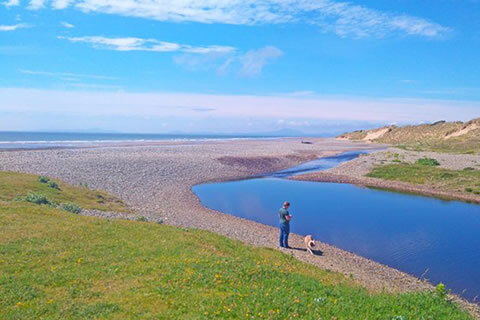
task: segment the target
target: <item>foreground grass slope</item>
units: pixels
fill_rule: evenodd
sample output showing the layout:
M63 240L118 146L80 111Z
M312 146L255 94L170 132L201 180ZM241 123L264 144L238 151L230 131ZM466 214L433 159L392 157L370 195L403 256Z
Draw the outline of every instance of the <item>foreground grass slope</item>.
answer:
M55 208L18 201L2 196L0 205L0 319L187 319L226 318L316 319L472 319L469 315L450 302L441 294L432 293L390 294L372 294L354 284L351 280L339 274L318 269L298 261L275 250L256 248L205 231L187 230L157 224L118 220L114 221L76 215ZM80 202L76 197L77 190L73 187L70 200ZM13 190L12 196L29 190Z
M431 151L453 153L461 153L476 154L480 153L480 118L465 122L440 122L429 124L402 126L404 127L391 126L383 128L368 130L361 130L344 134L339 137L340 138L351 140L364 140L395 145L409 150L424 151Z

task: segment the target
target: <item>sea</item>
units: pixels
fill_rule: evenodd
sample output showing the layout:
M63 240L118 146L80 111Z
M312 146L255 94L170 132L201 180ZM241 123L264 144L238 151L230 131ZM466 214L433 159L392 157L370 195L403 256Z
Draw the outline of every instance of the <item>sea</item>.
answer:
M274 138L274 136L268 135L233 135L211 134L150 134L128 133L87 133L53 132L14 132L0 131L0 150L46 149L51 148L76 148L87 147L128 145L139 143L151 143L168 140L177 141L239 140L244 139L265 139Z

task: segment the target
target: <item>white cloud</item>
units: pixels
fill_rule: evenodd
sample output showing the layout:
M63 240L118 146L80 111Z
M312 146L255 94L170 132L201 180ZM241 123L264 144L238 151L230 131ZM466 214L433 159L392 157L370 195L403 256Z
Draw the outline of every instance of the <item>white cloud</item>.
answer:
M60 78L65 80L76 81L80 79L85 79L108 80L118 80L121 78L101 75L83 74L64 72L52 72L32 70L24 69L20 69L19 72L23 74L49 77Z
M234 53L226 52L209 52L211 53L197 54L183 54L177 55L173 57L173 62L176 64L181 66L190 71L197 71L218 70L224 62L233 59Z
M414 123L422 120L435 121L439 119L450 120L467 120L477 117L480 109L480 102L419 99L391 99L360 97L347 97L315 96L308 98L289 97L285 95L271 96L198 94L192 93L142 93L114 91L88 91L88 88L79 91L9 88L0 88L0 111L17 113L41 111L45 113L77 114L97 116L178 117L188 117L195 118L209 116L212 120L224 117L236 117L285 119L277 125L301 125L306 126L316 120L353 120L357 121ZM208 108L209 112L197 112L200 107L204 109ZM296 120L303 119L301 123Z
M112 38L99 36L67 37L61 36L58 38L79 43L86 43L97 49L103 49L119 51L139 51L162 52L178 52L182 54L172 58L176 64L181 65L192 71L214 69L220 74L224 74L228 72L232 69L236 70L239 69L238 74L242 76L254 76L259 75L267 64L281 56L283 54L281 50L272 46L268 46L255 50L251 50L245 53L239 53L236 48L229 46L212 45L210 46L194 46L170 42L160 41L156 39L149 39L133 37L126 37Z
M28 9L35 10L37 10L43 8L45 5L46 0L31 0L29 4Z
M448 33L450 29L439 24L420 17L390 13L347 2L331 0L189 0L54 0L30 0L30 9L37 9L42 8L46 1L51 1L51 6L56 9L61 9L71 6L86 12L96 12L151 19L162 21L177 22L219 23L241 25L304 23L318 26L324 32L332 32L341 37L352 37L356 38L371 37L382 37L396 33L429 37L437 37Z
M26 28L29 26L25 24L17 24L15 25L0 25L0 31L14 31L21 28Z
M9 7L14 6L18 6L20 4L20 0L9 0L7 1L2 3L4 6Z
M197 56L190 54L184 54L173 57L173 61L177 64L182 66L191 71L195 71L213 69L220 75L224 75L230 72L233 72L241 76L248 77L260 75L265 66L282 55L284 53L279 49L272 46L267 46L256 50L250 50L245 53L236 51L226 52L210 52L201 56Z
M52 7L59 10L67 8L73 1L74 0L53 0L52 3Z
M235 48L227 46L216 46L196 47L188 45L184 45L176 43L161 41L154 39L147 39L131 37L117 38L110 38L99 36L87 36L83 37L58 37L61 39L65 39L74 42L88 43L89 44L96 48L120 51L142 51L165 52L179 52L203 54L214 53L222 53L233 52Z
M74 25L67 22L60 22L62 23L60 24L66 28L72 28L76 27Z
M261 73L265 65L269 62L279 57L284 53L276 47L268 46L257 50L251 50L241 57L240 59L242 66L240 74L244 76L255 76Z

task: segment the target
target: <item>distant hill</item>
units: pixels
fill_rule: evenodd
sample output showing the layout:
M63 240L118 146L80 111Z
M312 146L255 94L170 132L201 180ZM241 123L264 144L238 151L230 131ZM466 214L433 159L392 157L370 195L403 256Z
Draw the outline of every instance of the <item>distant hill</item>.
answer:
M480 118L465 122L453 122L439 121L429 124L403 126L399 127L394 125L368 130L361 130L343 134L336 138L342 140L366 141L370 142L391 144L403 147L407 149L422 150L428 150L442 152L471 153L480 153Z

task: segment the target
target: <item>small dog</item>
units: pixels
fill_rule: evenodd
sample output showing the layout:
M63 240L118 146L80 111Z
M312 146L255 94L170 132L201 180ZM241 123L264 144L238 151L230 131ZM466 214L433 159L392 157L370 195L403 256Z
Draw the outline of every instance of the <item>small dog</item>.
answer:
M306 247L307 251L311 253L310 254L314 255L313 250L314 245L315 247L315 241L311 235L307 235L304 239L304 240Z

